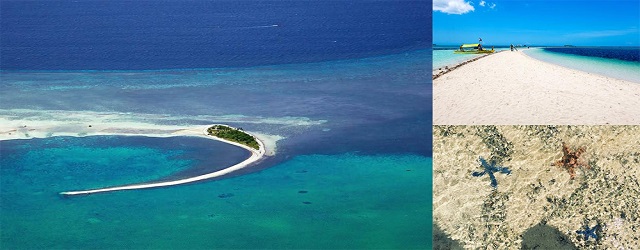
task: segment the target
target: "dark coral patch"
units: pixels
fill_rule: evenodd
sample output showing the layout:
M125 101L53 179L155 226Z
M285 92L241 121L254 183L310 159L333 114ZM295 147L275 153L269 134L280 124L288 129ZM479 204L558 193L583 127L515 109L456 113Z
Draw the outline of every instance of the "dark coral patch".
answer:
M218 195L219 198L227 198L232 197L235 195L232 193L226 193Z

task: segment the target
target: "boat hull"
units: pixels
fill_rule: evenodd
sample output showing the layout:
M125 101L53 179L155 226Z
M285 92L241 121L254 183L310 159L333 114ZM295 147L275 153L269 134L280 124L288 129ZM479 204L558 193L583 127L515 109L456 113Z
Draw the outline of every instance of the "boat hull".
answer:
M461 51L457 50L453 52L456 54L488 54L493 53L496 51L492 50L474 51Z

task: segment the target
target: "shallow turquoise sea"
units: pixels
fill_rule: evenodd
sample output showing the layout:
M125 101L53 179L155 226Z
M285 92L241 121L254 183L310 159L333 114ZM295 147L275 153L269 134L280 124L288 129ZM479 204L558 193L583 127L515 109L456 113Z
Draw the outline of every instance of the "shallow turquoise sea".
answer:
M0 141L0 228L1 249L262 249L266 248L287 249L368 249L372 248L429 249L431 242L431 86L431 49L377 57L316 63L275 65L247 68L158 71L1 72L0 98L4 101L0 116L10 122L19 121L15 129L25 140ZM228 166L246 159L246 152L233 153L228 144L215 146L209 139L108 136L31 138L39 130L43 136L57 135L59 131L74 132L65 126L104 128L119 127L155 131L164 127L192 128L222 122L249 131L284 137L277 144L277 155L234 177L181 186L63 198L59 192L151 181L205 173L209 166L216 168ZM38 126L56 123L64 125L41 132Z
M444 49L440 50L433 50L433 69L436 69L447 66L453 66L460 63L478 56L479 55L459 54L454 54L455 49Z
M152 179L200 164L187 156L213 150L189 138L172 138L172 145L160 146L166 138L152 138L150 143L131 143L130 138L114 137L57 137L19 142L7 141L0 142L2 174L0 192L2 211L0 215L2 249L124 249L317 248L381 248L422 249L430 247L431 229L431 158L407 154L385 155L362 155L349 153L334 155L300 155L257 173L231 178L188 185L154 189L118 192L76 197L61 197L58 192L79 187L90 187L107 184L121 184ZM64 143L72 146L58 148L50 145ZM117 140L129 140L119 146ZM107 138L112 144L105 148Z

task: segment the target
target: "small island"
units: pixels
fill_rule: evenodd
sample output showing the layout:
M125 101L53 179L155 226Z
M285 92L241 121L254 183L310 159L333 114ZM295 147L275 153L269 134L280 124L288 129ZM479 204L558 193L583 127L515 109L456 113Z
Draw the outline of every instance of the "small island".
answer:
M246 133L240 128L237 129L229 126L223 125L215 125L207 129L208 134L222 139L231 141L239 143L258 150L261 149L257 141L253 136Z
M232 166L209 173L197 176L187 177L183 179L127 185L87 190L60 192L62 196L84 195L106 192L152 188L171 186L195 182L223 176L251 165L264 157L267 150L263 142L256 137L248 133L244 132L242 128L236 128L225 125L217 124L207 128L199 127L190 129L186 129L175 132L171 135L192 136L197 136L220 141L242 147L250 151L251 155L243 161Z

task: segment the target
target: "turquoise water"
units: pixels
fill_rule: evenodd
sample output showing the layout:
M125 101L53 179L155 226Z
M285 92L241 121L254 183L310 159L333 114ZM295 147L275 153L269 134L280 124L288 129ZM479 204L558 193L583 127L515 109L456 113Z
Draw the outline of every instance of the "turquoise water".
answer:
M454 54L455 49L449 49L445 50L433 50L433 70L446 66L450 67L457 64L461 63L465 61L479 56L480 55L466 54Z
M428 248L430 243L431 91L431 14L428 2L362 2L164 1L160 4L147 1L34 1L2 2L2 59L0 74L0 121L5 129L0 132L30 140L2 141L0 248L17 249L51 248L70 249L369 248ZM88 137L62 140L54 135L91 134L165 135L181 129L197 129L213 123L222 123L278 138L276 155L224 178L182 186L64 198L56 194L62 191L194 176L236 163L247 155L246 150L236 154L229 148L186 138L134 139L127 137Z
M208 151L209 143L163 138L146 144L127 141L128 137L115 137L110 144L91 136L58 142L59 138L1 141L2 154L0 236L3 249L64 248L114 249L257 248L429 248L431 236L431 103L431 50L419 50L406 53L351 60L227 69L160 71L1 72L0 97L3 101L0 117L12 121L19 120L29 127L16 129L23 132L51 122L64 124L50 132L73 131L64 126L130 127L153 130L165 126L194 127L223 122L250 131L284 137L277 144L277 154L235 177L181 186L63 198L56 195L62 191L153 181L164 177L187 176L205 172L207 166L222 166L220 157L228 154Z
M560 65L569 68L602 75L614 78L640 83L640 62L597 57L586 56L569 54L545 51L544 49L531 49L529 50L524 50L526 54L536 59Z
M454 47L446 47L445 49L443 45L443 48L433 49L433 68L434 70L442 67L449 66L449 67L453 66L482 55L474 54L454 54L454 51L458 49ZM497 51L507 50L510 48L498 47L493 48Z
M95 184L98 172L117 182L128 182L133 178L144 179L154 175L161 175L195 165L194 161L181 159L180 155L201 154L208 149L187 146L192 142L174 139L187 147L173 150L152 145L120 146L104 147L104 143L93 138L68 138L75 146L62 149L53 149L47 146L48 141L57 141L61 138L42 139L42 143L14 143L2 142L2 178L0 223L2 227L0 234L3 249L75 248L86 249L128 249L313 248L394 248L398 249L429 248L431 233L431 158L414 155L361 155L355 154L321 155L300 155L258 173L215 181L167 188L118 192L78 197L64 198L56 194L62 189L75 186L90 186ZM114 142L124 137L110 137Z

